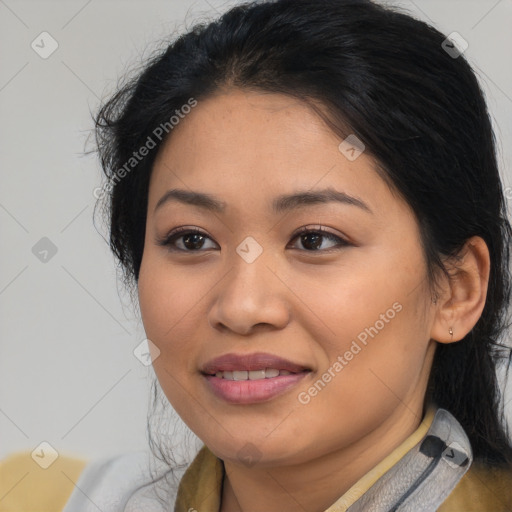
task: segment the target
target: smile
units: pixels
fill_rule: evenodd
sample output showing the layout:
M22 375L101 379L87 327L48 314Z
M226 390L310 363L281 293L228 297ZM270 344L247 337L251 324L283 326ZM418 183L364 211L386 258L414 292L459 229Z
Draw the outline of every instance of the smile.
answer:
M278 376L289 375L293 372L286 370L281 370L273 368L265 368L267 369L249 371L245 370L225 371L219 371L214 375L218 378L235 381L253 380L257 380L273 378Z

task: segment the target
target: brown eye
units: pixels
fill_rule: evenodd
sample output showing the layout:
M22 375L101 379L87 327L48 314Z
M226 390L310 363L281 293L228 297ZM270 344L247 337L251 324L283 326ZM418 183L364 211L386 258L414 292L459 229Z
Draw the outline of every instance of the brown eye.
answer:
M165 246L174 251L193 252L200 252L204 249L206 240L211 240L209 236L202 232L197 230L193 230L186 228L180 228L173 231L168 235L162 239L156 241L156 243L161 246ZM206 247L206 250L212 249L216 247Z
M309 228L303 228L294 236L293 240L299 239L304 249L309 252L326 252L332 249L348 246L350 245L347 241L321 227L313 229ZM325 247L325 240L328 240L334 243L329 247Z

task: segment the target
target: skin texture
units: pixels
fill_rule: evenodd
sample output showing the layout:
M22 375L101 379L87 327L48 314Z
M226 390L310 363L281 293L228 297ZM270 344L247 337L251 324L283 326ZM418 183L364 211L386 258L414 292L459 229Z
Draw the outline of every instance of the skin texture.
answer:
M471 239L452 281L442 280L436 305L432 303L416 219L408 205L388 187L375 170L375 162L365 152L351 162L338 148L341 141L306 104L284 95L229 89L201 101L174 130L157 157L150 182L145 244L138 286L141 312L147 336L161 351L153 367L167 398L193 432L225 463L226 472L221 511L323 511L414 431L422 420L426 387L436 344L459 341L476 323L484 306L489 270L487 245L479 238ZM198 369L210 359L228 353L269 352L313 369L297 386L268 401L256 404L230 404L213 394ZM292 211L276 214L269 208L274 197L299 191L314 191L330 187L362 200L372 212L349 204L334 203L303 205ZM395 313L353 358L305 405L298 399L348 350L361 332L375 324L395 304ZM158 200L171 188L205 192L227 203L224 213L213 213L197 206L170 200L154 211ZM207 238L185 244L186 236L175 240L176 251L156 243L181 226L203 231ZM255 239L264 252L249 264L235 250L248 235ZM316 251L311 238L293 236L304 225L314 230L321 226L342 240L322 238ZM251 465L246 465L239 454L250 442L258 453Z

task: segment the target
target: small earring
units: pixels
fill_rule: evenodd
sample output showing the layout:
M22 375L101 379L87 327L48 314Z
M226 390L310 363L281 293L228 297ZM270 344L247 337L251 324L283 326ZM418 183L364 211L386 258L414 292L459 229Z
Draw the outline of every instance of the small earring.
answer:
M435 296L431 299L432 301L432 302L434 305L437 304L437 296Z
M449 333L452 338L453 336L453 330L451 326L449 329Z

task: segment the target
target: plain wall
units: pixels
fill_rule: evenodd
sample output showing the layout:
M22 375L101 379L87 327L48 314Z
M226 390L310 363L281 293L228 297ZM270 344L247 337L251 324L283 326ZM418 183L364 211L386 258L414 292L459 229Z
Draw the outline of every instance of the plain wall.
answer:
M100 99L114 90L118 78L151 50L160 39L226 9L237 2L172 0L126 1L111 0L43 1L3 0L0 4L0 161L1 168L0 217L3 253L0 270L0 458L17 450L32 450L45 440L59 452L93 458L146 447L146 417L152 369L143 365L132 352L145 337L142 325L116 281L115 264L107 245L93 225L94 189L101 183L99 166L94 155L84 155L85 142L92 129L91 113L97 109ZM494 120L500 147L500 161L506 186L511 185L512 139L512 0L405 0L391 4L402 5L448 34L456 30L470 43L465 55L477 66ZM60 45L53 54L44 60L30 45L45 30ZM51 39L45 39L45 52L51 48ZM511 418L512 401L506 406Z

